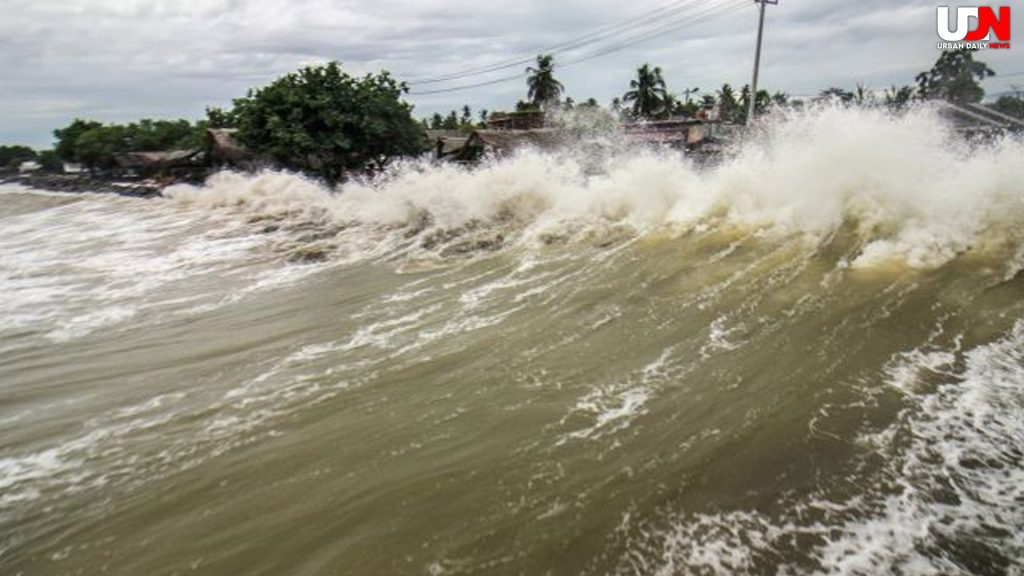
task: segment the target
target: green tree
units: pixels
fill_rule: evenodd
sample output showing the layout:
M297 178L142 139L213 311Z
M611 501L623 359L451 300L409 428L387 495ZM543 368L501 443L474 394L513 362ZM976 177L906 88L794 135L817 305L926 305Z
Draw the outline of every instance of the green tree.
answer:
M870 107L875 105L876 99L872 90L864 84L858 83L854 95L854 103L861 107Z
M226 111L219 107L206 107L206 121L209 128L219 129L236 127L236 119L231 111Z
M660 67L651 68L649 64L645 64L637 70L637 78L630 81L630 90L625 93L622 99L624 103L632 103L631 115L636 119L648 119L663 118L669 114L668 106L670 99Z
M130 124L124 127L125 148L129 151L160 151L190 149L201 147L203 135L197 127L187 120L158 120L144 119L136 123Z
M910 104L914 97L914 88L910 86L905 86L898 88L895 85L886 91L884 98L885 105L892 110L896 111L900 111L904 109Z
M1014 94L1009 94L1001 96L991 107L1002 113L1024 120L1024 94L1018 91Z
M129 152L141 152L183 150L194 150L203 147L208 121L201 121L194 124L187 120L159 120L145 119L126 125L104 124L78 119L67 127L54 131L57 138L55 152L61 160L81 163L94 170L114 168L116 156Z
M530 102L520 100L516 102L515 111L518 112L539 112L540 108L536 105Z
M387 72L355 78L342 71L338 62L332 62L322 66L310 66L280 78L267 86L250 92L246 97L235 100L233 114L237 120L239 140L256 153L269 158L288 168L314 173L333 181L339 181L347 172L381 167L393 158L421 153L428 145L420 126L411 116L412 106L402 99L408 86L393 79Z
M38 161L43 171L51 173L63 173L64 165L55 150L44 150L39 153L37 161Z
M116 164L115 159L117 155L130 151L128 145L127 131L125 127L117 125L105 126L101 125L80 134L74 143L75 159L92 170L105 170L113 168Z
M536 60L537 66L525 69L529 75L527 79L528 91L528 99L533 106L541 109L558 102L564 90L563 86L554 76L554 59L552 55L539 55Z
M729 84L724 84L718 93L719 116L722 121L727 122L735 122L741 117L740 112L740 108L735 91Z
M749 113L750 91L750 85L745 85L741 90L739 102L738 118L745 123ZM770 93L766 90L758 90L755 103L755 116L762 115L767 112L772 102Z
M838 87L831 87L821 91L817 99L817 100L822 101L837 102L845 105L853 103L857 97L854 93Z
M58 129L53 132L56 139L55 150L59 157L63 160L69 162L81 162L76 151L76 144L79 137L86 132L102 126L99 122L75 119L71 124L64 128Z
M954 51L944 52L930 71L923 72L916 77L919 95L923 99L940 99L959 105L981 102L985 93L979 82L989 77L994 76L995 72L982 62L974 60L973 51L965 49Z
M13 145L9 146L0 146L0 169L5 168L17 168L23 162L36 160L38 155L32 148L20 145Z

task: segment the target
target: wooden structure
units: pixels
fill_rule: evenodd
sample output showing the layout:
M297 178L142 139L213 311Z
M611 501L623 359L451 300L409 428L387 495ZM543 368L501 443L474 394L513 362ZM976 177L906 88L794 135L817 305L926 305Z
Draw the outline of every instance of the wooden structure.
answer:
M252 168L256 157L235 139L236 129L207 129L205 148L206 160L211 167L225 167Z
M520 112L494 113L487 121L487 130L534 130L544 128L546 117L544 113L540 111L524 111Z
M189 150L160 151L148 152L132 152L116 155L114 160L117 167L116 171L122 176L134 176L146 178L160 175L180 177L191 177L203 173L205 169L205 159L202 149Z

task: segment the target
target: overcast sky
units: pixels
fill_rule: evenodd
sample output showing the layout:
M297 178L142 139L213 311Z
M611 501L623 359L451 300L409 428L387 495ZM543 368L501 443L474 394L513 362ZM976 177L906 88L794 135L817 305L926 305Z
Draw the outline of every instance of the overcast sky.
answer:
M625 90L638 65L647 62L663 67L671 91L695 87L710 91L726 82L741 86L750 80L758 12L752 0L313 0L0 0L0 142L48 147L52 129L79 117L109 121L129 121L144 117L200 119L208 105L228 106L232 99L304 64L341 60L347 70L359 73L389 69L401 79L413 80L441 76L524 57L669 5L680 8L659 13L658 28L638 27L621 36L556 54L556 62L566 63L603 49L652 35L648 41L556 70L569 95L580 101L593 96L605 104ZM831 84L851 88L859 82L878 88L909 83L938 58L935 7L950 3L913 0L784 0L769 8L761 86L798 95L813 94ZM522 78L462 92L410 96L419 117L469 104L475 109L506 110L526 94ZM1016 74L985 82L990 95L1024 83L1024 15L1019 2L1003 2L1014 6L1014 48L979 56L1000 74ZM436 84L412 84L414 92L462 86L518 74L524 66L518 64L489 76L477 76Z

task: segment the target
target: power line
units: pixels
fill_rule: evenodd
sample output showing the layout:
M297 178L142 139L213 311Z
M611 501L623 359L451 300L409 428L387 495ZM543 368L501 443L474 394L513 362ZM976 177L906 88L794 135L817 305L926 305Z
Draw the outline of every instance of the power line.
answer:
M570 40L533 51L530 54L478 67L429 78L409 80L409 84L425 84L441 82L471 76L478 75L527 64L533 61L537 53L550 53L555 54L583 47L606 39L647 24L660 18L667 17L681 10L685 11L693 7L696 0L677 0L670 4L632 18L620 23L604 26L582 36Z
M651 20L666 12L670 12L684 8L686 4L692 4L695 0L678 0L670 4L640 15L618 24L604 26L587 34L565 42L533 51L530 55L502 61L479 67L439 76L420 79L412 79L407 83L414 84L425 84L436 83L495 71L532 62L537 53L555 53L569 50L587 45L598 41Z
M733 0L733 2L716 6L703 6L704 10L685 18L673 18L667 22L662 22L645 32L630 36L616 44L597 49L580 57L558 65L563 68L575 65L603 56L615 53L673 32L687 25L702 22L720 16L733 13L747 6L746 0ZM492 80L447 88L424 91L411 92L410 95L418 96L455 92L473 89L521 79L527 76L523 71L517 74Z
M735 0L730 4L724 5L698 15L691 19L677 20L656 28L644 34L634 36L624 42L600 49L584 56L560 65L564 68L602 56L618 52L631 47L676 31L688 25L703 22L717 17L731 14L747 7L747 0Z
M633 32L645 33L645 28L658 28L668 22L678 22L716 7L706 3L700 4L698 0L684 0L682 2L660 8L617 25L610 26L572 40L537 51L554 55L568 53L588 45L597 44ZM406 82L413 86L445 82L457 79L483 75L531 63L535 58L536 52L529 56L441 76L418 80L410 80ZM636 34L626 38L635 38Z

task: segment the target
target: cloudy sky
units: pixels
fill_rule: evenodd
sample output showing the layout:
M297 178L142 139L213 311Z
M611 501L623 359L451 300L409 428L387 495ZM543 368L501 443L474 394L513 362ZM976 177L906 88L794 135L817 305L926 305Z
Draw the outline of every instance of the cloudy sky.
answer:
M521 73L525 66L514 62L581 37L592 42L557 52L558 75L574 99L596 98L604 104L623 92L639 63L660 64L673 91L696 87L709 91L726 82L739 85L749 82L758 12L752 0L283 0L0 0L0 142L49 146L52 130L76 117L125 122L144 117L202 117L208 105L228 105L232 99L304 64L341 60L347 70L360 73L387 69L411 83L419 117L469 104L475 109L507 109L526 94L521 77L464 91L421 94L496 80ZM935 8L950 2L913 0L784 0L769 9L761 85L805 96L832 85L851 88L858 82L877 88L909 83L938 57ZM1024 14L1018 1L1014 5L1014 47L1009 51L987 52L980 57L1004 76L985 82L990 95L1024 84ZM475 75L440 83L415 82L470 71L505 61L514 63L489 75ZM614 35L610 27L633 21L633 26Z

